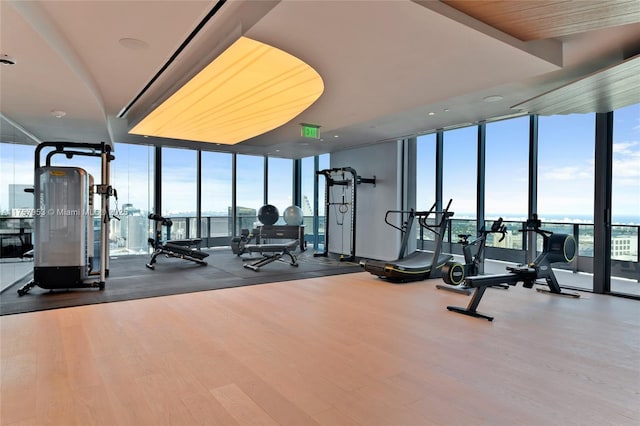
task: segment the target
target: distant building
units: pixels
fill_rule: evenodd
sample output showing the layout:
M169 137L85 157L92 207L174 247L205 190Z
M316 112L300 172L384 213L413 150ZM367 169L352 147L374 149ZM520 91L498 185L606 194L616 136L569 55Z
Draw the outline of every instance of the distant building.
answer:
M247 229L251 230L254 228L254 224L257 220L257 210L255 209L243 207L237 207L236 211L238 223L238 233L242 229ZM232 224L231 219L228 224L228 235L232 235ZM228 215L230 219L232 216L232 211L231 207L228 207Z
M147 252L149 245L147 240L150 235L148 218L139 209L134 208L132 204L124 204L121 208L119 216L120 220L113 220L110 222L111 226L111 237L115 244L114 252L123 251L126 253L136 253Z
M630 260L634 261L637 257L638 253L638 239L636 235L630 236L618 236L612 237L611 252L611 258L621 260Z

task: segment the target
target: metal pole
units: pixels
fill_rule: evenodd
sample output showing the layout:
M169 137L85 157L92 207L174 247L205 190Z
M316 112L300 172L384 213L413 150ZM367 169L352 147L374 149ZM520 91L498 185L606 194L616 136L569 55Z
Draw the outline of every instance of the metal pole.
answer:
M109 223L108 219L109 215L109 171L110 173L109 167L110 165L108 157L109 153L105 144L103 143L101 155L101 187L103 188L101 191L101 223L100 228L101 232L100 251L100 282L101 284L105 282L108 269L108 265ZM91 215L91 229L93 233L93 215Z

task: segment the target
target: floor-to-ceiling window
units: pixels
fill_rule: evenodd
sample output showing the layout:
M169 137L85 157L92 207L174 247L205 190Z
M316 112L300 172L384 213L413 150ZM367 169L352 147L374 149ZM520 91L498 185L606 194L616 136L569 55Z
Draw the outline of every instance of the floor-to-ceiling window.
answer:
M23 191L34 187L34 155L35 145L0 143L0 257L16 259L32 248L33 236L34 199L33 194ZM18 277L14 273L14 269L5 265L3 275L0 279L0 289Z
M147 253L150 247L147 240L153 231L150 227L148 217L149 212L153 210L154 178L154 148L150 146L117 143L114 147L115 160L111 164L111 184L117 192L118 198L110 200L110 208L120 220L111 220L110 225L111 255Z
M419 136L416 142L416 211L427 211L433 206L436 201L436 133L432 134ZM434 240L434 234L423 229L419 226L415 224L415 231L417 239L422 242L418 247L424 249L424 240Z
M318 201L314 198L315 167L315 157L306 157L301 159L301 206L304 218L303 223L305 227L305 238L308 244L310 244L315 247L317 244L316 238L314 236L314 210Z
M316 176L313 178L318 179L318 230L317 237L319 242L317 248L324 248L325 234L325 228L327 212L325 201L326 193L327 189L325 180ZM330 154L323 154L318 157L318 170L324 170L330 168Z
M292 205L293 185L293 160L280 158L268 157L268 183L267 188L268 204L274 205L280 213L280 217L277 223L279 225L285 225L282 215L285 209Z
M500 217L507 221L507 234L503 240L499 241L500 237L493 238L497 235L491 235L487 241L487 245L522 250L523 246L522 234L517 230L521 228L520 222L526 219L528 215L529 125L530 117L519 117L513 119L491 122L486 125L485 174L485 218L489 224Z
M416 210L421 211L425 211L429 209L435 201L435 187L436 165L436 134L418 136L416 150L417 154L416 169Z
M457 234L467 234L476 235L476 197L477 187L476 182L477 172L477 126L471 126L464 128L446 131L443 136L443 209L452 200L450 208L454 213L451 229L451 234L455 243Z
M201 159L201 236L208 246L228 245L232 230L232 164L233 154L203 151Z
M325 204L324 206L325 183L322 179L318 180L315 174L315 164L317 159L319 171L329 167L329 153L318 157L306 157L301 160L301 182L302 208L304 217L305 233L307 242L317 248L324 243L324 226ZM318 194L317 199L314 195L314 185L318 181ZM318 209L318 217L314 217L314 211Z
M197 206L197 151L193 150L176 148L162 148L162 169L161 178L162 216L171 217L173 222L171 230L171 239L193 238L197 236L196 216Z
M537 211L545 230L553 232L573 235L577 236L579 256L574 260L573 268L581 269L580 260L582 256L593 257L594 166L595 132L595 114L573 114L569 115L543 116L539 117L538 132L538 168ZM592 289L592 282L586 279L576 280L571 286ZM542 250L542 238L538 237L538 250ZM554 266L569 268L571 266L558 264Z
M305 219L309 216L313 216L313 213L316 200L314 199L315 163L315 157L306 157L301 159L301 196L302 200L301 205Z
M33 212L34 202L32 194L24 192L24 189L33 187L34 183L34 154L35 146L31 145L0 143L0 216L5 217L33 217Z
M635 295L640 295L640 269L639 265L640 227L640 103L613 111L613 129L612 196L611 261L611 275L617 279L611 279L611 292Z
M236 201L237 229L252 229L254 225L257 221L258 211L264 204L264 157L260 156L244 155L240 154L236 156Z

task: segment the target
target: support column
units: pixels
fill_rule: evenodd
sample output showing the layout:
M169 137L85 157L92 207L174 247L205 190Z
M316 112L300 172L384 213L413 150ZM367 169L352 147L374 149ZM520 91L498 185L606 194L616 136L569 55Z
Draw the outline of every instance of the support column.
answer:
M528 218L533 218L534 215L537 215L537 187L538 165L538 116L534 114L530 116L529 137L529 158L528 185ZM526 259L527 263L532 262L536 257L536 235L529 232L523 235L527 242L526 247Z
M443 205L443 145L444 135L443 131L438 131L436 135L436 166L435 170L436 174L435 179L435 193L436 211L442 211Z
M202 218L201 212L202 202L202 196L201 192L202 188L202 151L197 149L197 176L196 187L197 191L196 198L196 238L202 238L201 220ZM192 238L189 234L186 238Z
M594 293L603 294L610 293L611 275L611 222L612 159L613 143L613 112L596 114L595 133L594 211L594 222L593 289Z
M162 172L162 148L158 146L155 147L154 166L154 213L160 215L162 214L162 178L161 180Z

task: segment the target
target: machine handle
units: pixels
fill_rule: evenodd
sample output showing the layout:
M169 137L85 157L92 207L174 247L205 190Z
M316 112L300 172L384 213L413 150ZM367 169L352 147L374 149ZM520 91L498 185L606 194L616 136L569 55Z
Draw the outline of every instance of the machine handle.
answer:
M166 218L161 216L157 214L150 213L148 217L148 218L157 222L162 222L163 227L164 226L168 226L168 227L172 226L172 221L170 218Z

